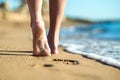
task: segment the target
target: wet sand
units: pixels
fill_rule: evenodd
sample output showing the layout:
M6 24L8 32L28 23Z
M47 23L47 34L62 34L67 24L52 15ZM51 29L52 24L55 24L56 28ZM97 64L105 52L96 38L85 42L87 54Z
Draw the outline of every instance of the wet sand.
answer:
M59 46L59 50L60 54L56 55L52 55L51 57L35 57L31 56L32 54L32 48L31 31L28 22L24 23L16 22L15 23L6 21L0 21L0 80L120 80L120 70L111 66L106 65L96 61L96 60L86 58L80 55L71 54L67 52L64 51L64 48L60 47Z

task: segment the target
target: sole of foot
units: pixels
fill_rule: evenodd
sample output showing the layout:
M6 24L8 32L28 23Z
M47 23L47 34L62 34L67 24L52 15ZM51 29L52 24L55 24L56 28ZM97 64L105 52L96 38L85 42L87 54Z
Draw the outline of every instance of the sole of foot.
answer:
M44 23L36 22L34 23L32 23L31 28L32 28L33 40L33 55L36 56L51 56L51 55L50 52L51 54L50 50L47 39L45 32L45 30Z

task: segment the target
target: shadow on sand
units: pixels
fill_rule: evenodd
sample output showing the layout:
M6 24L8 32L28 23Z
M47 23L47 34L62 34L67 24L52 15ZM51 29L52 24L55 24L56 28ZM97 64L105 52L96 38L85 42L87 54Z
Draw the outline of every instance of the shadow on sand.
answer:
M15 55L22 56L32 56L32 51L21 51L9 50L0 50L0 55L10 55L17 56Z

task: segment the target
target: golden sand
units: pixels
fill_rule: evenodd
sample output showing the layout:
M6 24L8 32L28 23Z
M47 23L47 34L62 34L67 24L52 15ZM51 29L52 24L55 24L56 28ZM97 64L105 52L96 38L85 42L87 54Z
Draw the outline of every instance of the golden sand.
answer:
M59 50L60 54L56 55L52 55L51 57L35 57L31 56L32 54L32 48L31 31L29 25L29 23L15 23L4 21L0 21L0 80L120 80L120 70L111 66L105 65L101 63L91 59L86 58L80 55L71 54L67 52L64 51L64 48L60 47ZM80 63L78 64L74 63L74 60L78 62ZM73 61L73 62L71 61L72 59Z

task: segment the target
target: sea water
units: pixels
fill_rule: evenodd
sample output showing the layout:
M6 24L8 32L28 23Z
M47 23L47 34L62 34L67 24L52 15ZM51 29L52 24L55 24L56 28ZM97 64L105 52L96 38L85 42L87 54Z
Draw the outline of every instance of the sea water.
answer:
M66 51L82 55L89 57L107 64L120 68L120 21L116 21L112 22L104 22L93 24L85 25L87 24L82 25L74 26L63 28L61 29L60 36L60 45L64 46Z

